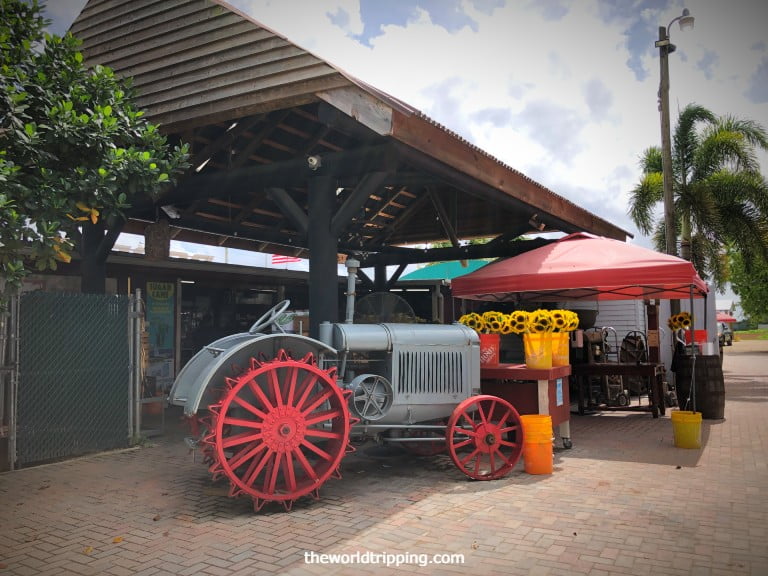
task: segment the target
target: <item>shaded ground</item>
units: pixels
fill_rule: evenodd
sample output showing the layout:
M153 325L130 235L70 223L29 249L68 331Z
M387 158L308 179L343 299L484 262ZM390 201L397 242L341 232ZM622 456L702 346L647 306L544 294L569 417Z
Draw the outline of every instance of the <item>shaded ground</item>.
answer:
M346 553L413 554L396 573L417 574L607 575L630 574L661 576L768 574L768 489L766 402L768 396L768 341L743 341L726 348L723 366L726 380L725 420L703 421L701 450L674 448L670 416L654 419L647 413L600 413L571 419L573 450L556 449L553 475L526 475L521 464L506 478L494 482L468 482L445 457L417 458L365 445L344 460L344 479L331 481L321 488L321 501L299 501L290 514L272 506L255 515L248 499L228 499L225 485L212 485L205 467L186 450L176 418L169 416L170 432L142 448L0 474L0 575L126 575L391 574L396 569L378 564L307 564L304 553ZM419 566L420 555L463 553L464 564Z

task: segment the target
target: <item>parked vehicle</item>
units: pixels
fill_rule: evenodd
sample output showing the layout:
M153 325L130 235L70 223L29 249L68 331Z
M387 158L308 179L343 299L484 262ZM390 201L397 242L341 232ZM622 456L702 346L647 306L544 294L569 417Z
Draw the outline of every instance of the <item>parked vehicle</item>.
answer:
M351 438L398 443L418 454L446 452L465 475L476 480L495 480L511 472L521 456L523 445L522 420L513 405L498 397L481 394L479 337L475 331L463 325L325 323L319 341L303 335L269 331L291 303L287 299L266 312L246 333L229 335L204 347L187 363L176 378L168 401L182 407L194 430L188 446L200 446L214 479L225 477L231 482L230 496L250 495L257 512L267 502L281 502L287 511L302 496L319 497L318 490L330 477L340 478L340 460L354 449Z
M727 323L722 322L718 324L718 337L720 346L731 346L733 342L733 334L730 328Z

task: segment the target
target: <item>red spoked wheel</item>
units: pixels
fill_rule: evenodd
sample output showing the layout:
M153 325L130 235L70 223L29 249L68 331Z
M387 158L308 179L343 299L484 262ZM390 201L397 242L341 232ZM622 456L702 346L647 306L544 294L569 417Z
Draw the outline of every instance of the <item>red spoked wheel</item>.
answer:
M510 403L498 397L487 395L480 395L465 399L455 408L448 422L446 433L446 441L450 457L458 468L469 477L478 480L491 480L501 478L514 468L521 456L523 445L523 434L522 423L518 413Z
M332 475L340 479L339 464L346 452L354 450L349 444L350 420L347 399L350 392L340 389L335 382L335 368L324 370L318 367L312 353L298 361L281 349L276 358L269 361L251 360L251 365L242 375L228 380L221 401L211 406L211 431L204 442L213 448L214 464L209 468L215 477L226 476L231 483L230 496L250 495L258 512L266 502L279 501L288 511L298 498L309 494L318 499L318 490Z

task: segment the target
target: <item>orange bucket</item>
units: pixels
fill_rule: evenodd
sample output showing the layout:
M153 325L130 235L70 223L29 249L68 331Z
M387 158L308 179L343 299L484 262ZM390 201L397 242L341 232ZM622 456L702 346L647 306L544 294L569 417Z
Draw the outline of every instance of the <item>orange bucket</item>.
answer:
M523 447L524 468L526 473L536 475L552 474L553 470L553 447L552 440L548 442L524 442Z
M519 416L523 429L523 454L525 472L529 474L551 474L553 470L553 429L551 415L541 414L527 414Z
M481 364L499 364L500 334L484 334L479 334L480 342L480 360Z

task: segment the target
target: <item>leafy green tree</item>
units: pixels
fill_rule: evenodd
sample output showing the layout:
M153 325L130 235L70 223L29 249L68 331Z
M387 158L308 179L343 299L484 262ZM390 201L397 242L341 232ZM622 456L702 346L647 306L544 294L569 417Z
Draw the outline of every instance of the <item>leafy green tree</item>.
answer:
M764 128L753 121L726 116L718 117L703 107L691 103L680 113L673 137L673 184L676 236L680 239L681 257L691 261L703 277L713 279L721 288L729 278L724 249L727 244L739 252L747 263L768 259L768 184L761 174L756 149L768 150L768 136ZM665 252L665 231L663 217L657 220L655 209L663 200L662 154L659 147L651 147L644 151L640 161L642 172L641 180L631 192L629 214L642 233L652 236L656 249Z
M743 311L751 323L755 324L768 322L768 261L755 262L748 266L740 253L731 251L729 260L731 272L731 285L733 290L740 298L740 304Z
M5 285L18 285L31 262L38 270L56 269L57 262L68 262L75 248L82 259L82 289L86 292L104 292L106 259L126 221L125 212L132 200L144 194L156 198L170 186L174 177L187 167L187 145L171 147L159 130L133 105L134 97L130 84L116 77L109 68L98 66L92 69L84 67L79 41L69 33L64 38L47 34L43 8L37 1L0 0L0 280Z

